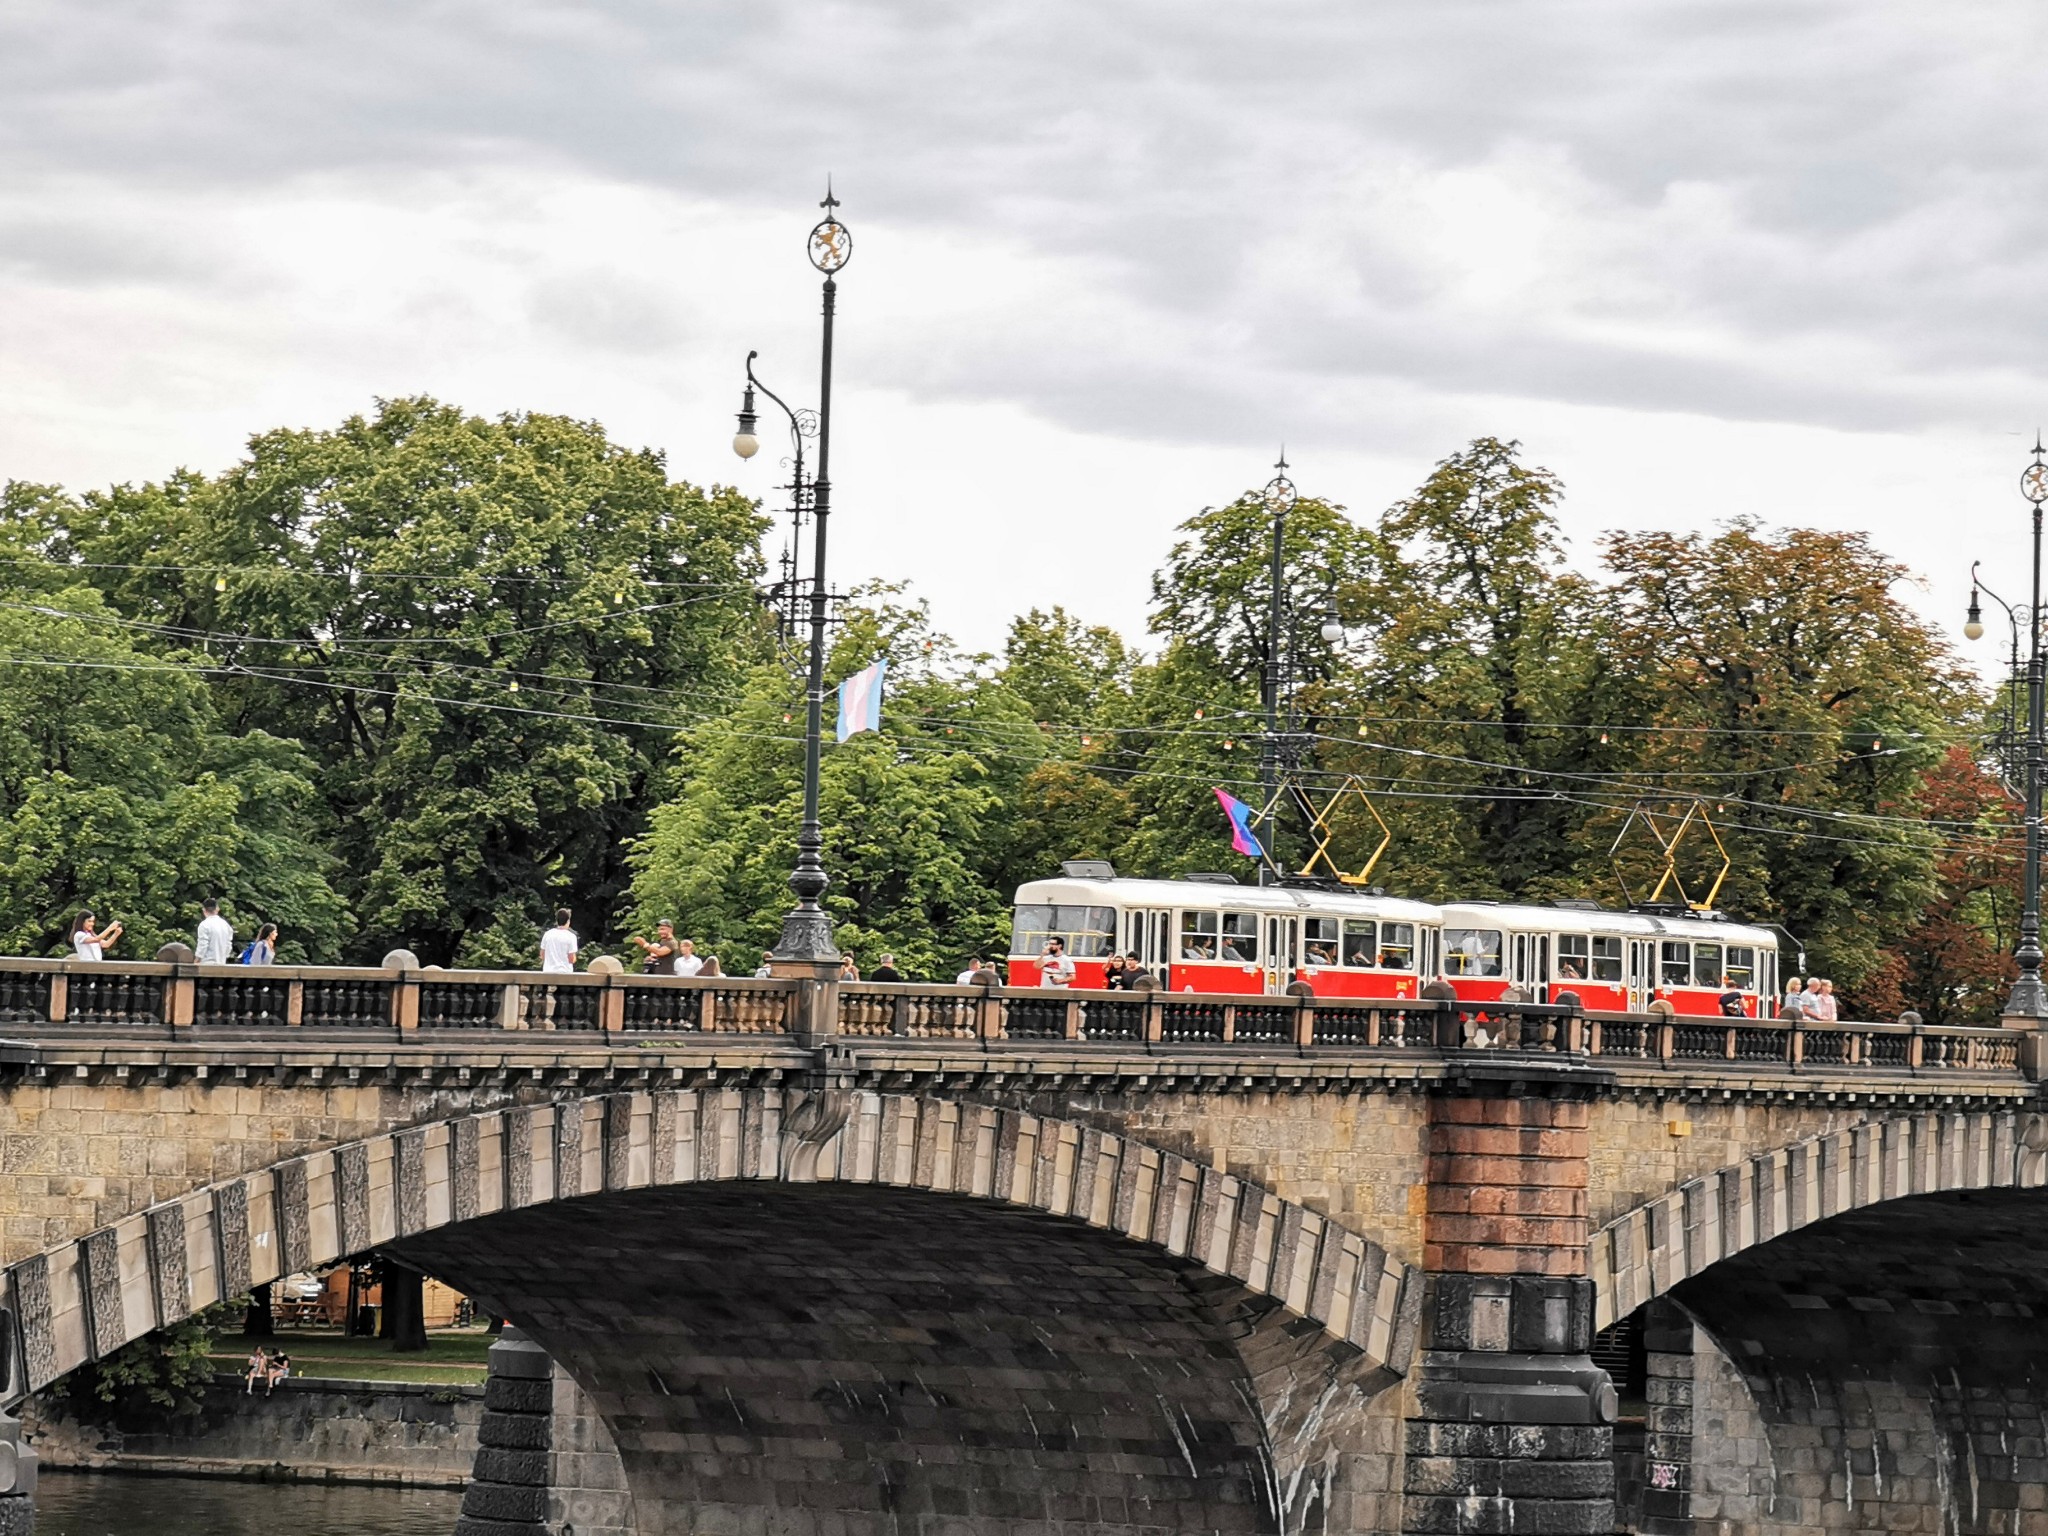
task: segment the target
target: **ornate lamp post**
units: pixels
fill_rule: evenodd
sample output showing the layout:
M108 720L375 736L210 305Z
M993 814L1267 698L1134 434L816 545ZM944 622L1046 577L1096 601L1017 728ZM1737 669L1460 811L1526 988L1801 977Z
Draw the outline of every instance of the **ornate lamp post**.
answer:
M809 234L808 251L811 262L824 275L820 399L817 417L817 470L810 486L813 517L813 567L809 598L809 641L803 811L796 862L788 883L798 903L786 917L781 938L768 957L770 964L791 974L814 973L839 962L829 917L819 902L830 881L822 859L823 840L820 810L820 778L825 641L829 595L826 582L830 497L829 465L836 274L851 259L851 232L836 218L837 201L828 187L824 217ZM751 458L759 447L754 397L757 387L786 412L799 439L806 434L802 417L755 380L749 352L746 389L733 448L743 458Z
M2042 809L2044 756L2044 659L2041 642L2041 604L2043 504L2048 501L2048 453L2037 436L2032 463L2021 475L2021 490L2031 505L2032 536L2031 603L2023 611L2029 632L2027 675L2028 692L2024 771L2025 811L2025 859L2023 875L2023 907L2015 957L2019 971L2004 1008L2005 1018L2038 1022L2048 1015L2048 992L2042 981L2041 908ZM1965 633L1974 640L1984 632L1975 587ZM2009 608L2016 634L2019 617Z

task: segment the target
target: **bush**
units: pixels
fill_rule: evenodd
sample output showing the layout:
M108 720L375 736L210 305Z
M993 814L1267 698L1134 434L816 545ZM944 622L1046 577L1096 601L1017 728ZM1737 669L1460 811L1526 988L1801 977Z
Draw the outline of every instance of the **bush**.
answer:
M209 1354L217 1330L239 1317L246 1303L238 1299L209 1309L137 1340L99 1361L82 1366L45 1390L44 1401L53 1409L83 1423L132 1433L166 1429L179 1420L196 1417L202 1409L205 1390L216 1369Z

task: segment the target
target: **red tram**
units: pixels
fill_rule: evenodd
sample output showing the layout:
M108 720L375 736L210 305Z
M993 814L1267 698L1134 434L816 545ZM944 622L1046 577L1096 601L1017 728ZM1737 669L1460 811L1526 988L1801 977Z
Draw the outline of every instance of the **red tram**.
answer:
M1733 992L1747 1016L1767 1016L1778 984L1776 940L1770 931L1710 915L1668 916L1606 910L1586 901L1543 906L1482 902L1435 904L1298 882L1275 886L1241 886L1229 875L1190 876L1175 880L1122 879L1105 862L1074 861L1059 878L1026 883L1017 890L1008 976L1013 986L1038 986L1044 943L1059 938L1075 967L1075 986L1099 989L1110 953L1133 955L1169 991L1227 995L1274 995L1300 979L1318 996L1381 999L1416 998L1422 985L1441 975L1463 1001L1494 1002L1514 986L1526 1001L1543 1002L1569 988L1592 1010L1641 1011L1660 991L1681 1014L1719 1015L1724 997Z

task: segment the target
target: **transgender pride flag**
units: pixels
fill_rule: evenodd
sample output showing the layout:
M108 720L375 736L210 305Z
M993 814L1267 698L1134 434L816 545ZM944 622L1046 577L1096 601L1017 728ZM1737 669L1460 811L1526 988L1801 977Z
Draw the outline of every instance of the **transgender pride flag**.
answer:
M837 740L844 743L851 735L864 731L880 731L881 708L887 659L883 658L843 681L838 688Z
M1253 812L1250 806L1217 787L1214 791L1232 826L1232 844L1234 851L1249 857L1264 858L1264 850L1251 829Z

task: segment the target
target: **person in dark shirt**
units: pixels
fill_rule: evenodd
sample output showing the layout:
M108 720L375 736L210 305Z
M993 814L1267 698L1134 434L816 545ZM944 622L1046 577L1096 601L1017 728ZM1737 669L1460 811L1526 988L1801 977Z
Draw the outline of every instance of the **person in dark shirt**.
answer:
M1105 964L1105 972L1104 987L1110 990L1124 990L1129 986L1130 976L1122 956L1112 952Z
M893 955L885 953L881 957L880 963L868 979L874 982L890 983L901 982L905 979L895 965Z
M639 946L644 952L643 972L650 975L673 975L677 973L676 962L678 951L678 943L674 936L672 922L663 919L657 926L656 940L650 941L636 934L629 937L628 942Z

